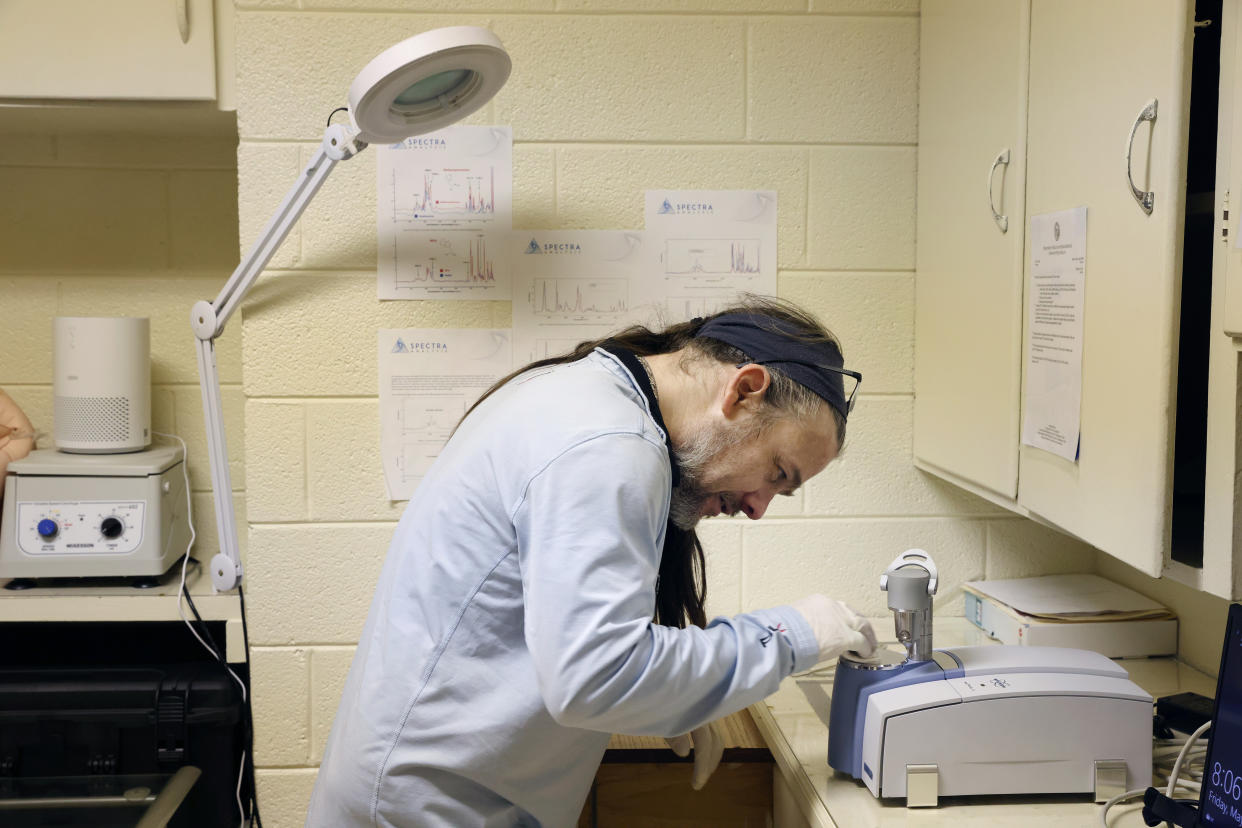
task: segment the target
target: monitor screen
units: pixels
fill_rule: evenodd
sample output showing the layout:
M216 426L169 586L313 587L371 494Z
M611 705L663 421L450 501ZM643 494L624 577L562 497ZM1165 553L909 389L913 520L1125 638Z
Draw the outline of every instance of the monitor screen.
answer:
M1242 604L1230 605L1216 695L1215 710L1203 775L1198 824L1215 828L1242 828Z

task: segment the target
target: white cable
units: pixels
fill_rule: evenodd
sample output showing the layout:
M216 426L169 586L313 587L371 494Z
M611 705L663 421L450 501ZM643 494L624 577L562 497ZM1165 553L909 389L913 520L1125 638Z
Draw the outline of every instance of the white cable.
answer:
M188 474L188 449L183 439L176 435L162 433L152 431L154 435L176 440L181 445L183 452L182 468L186 494L187 516L190 532L190 539L183 557L180 576L180 583L177 593L177 605L179 615L191 633L207 652L215 658L219 658L227 671L239 687L243 704L247 704L247 691L244 683L228 664L226 659L200 636L185 613L184 607L186 591L187 568L191 550L196 539L193 519L191 489ZM245 812L240 795L248 752L243 747L235 795L239 816L239 828L246 828Z
M1201 779L1204 769L1204 763L1205 753L1198 751L1192 751L1188 755L1181 769L1181 777L1178 782L1183 782L1186 778L1195 779ZM1173 762L1170 756L1157 762L1154 771L1168 777L1171 773Z
M1201 791L1202 787L1200 782L1189 781L1181 778L1177 783L1179 787L1185 788L1192 792L1196 793Z
M1100 817L1100 822L1101 828L1109 828L1107 820L1107 815L1110 809L1119 804L1138 797L1142 797L1146 789L1135 789L1116 796L1107 801L1101 806Z
M247 828L245 816L242 806L240 792L244 775L247 752L243 748L235 793L235 797L239 810L239 828Z
M1166 755L1175 756L1184 748L1185 741L1183 740L1175 743L1157 747L1153 751L1153 756L1158 759ZM1206 748L1196 748L1191 751L1191 755L1206 753Z
M1161 775L1166 771L1160 766L1166 763L1169 757L1176 753L1176 758L1171 769L1167 772L1168 780L1165 796L1172 799L1175 788L1179 784L1192 793L1198 793L1201 789L1201 782L1187 780L1178 778L1185 762L1187 774L1191 776L1201 775L1201 770L1197 775L1191 766L1206 756L1206 747L1200 748L1196 746L1198 739L1212 725L1209 720L1182 742L1175 740L1158 740L1158 744L1153 750L1153 760L1154 770ZM1100 828L1109 828L1107 819L1109 811L1115 806L1144 795L1146 789L1135 789L1111 798L1100 807Z
M1132 799L1142 798L1147 789L1135 789L1116 796L1106 802L1101 806L1100 817L1100 824L1101 828L1110 828L1107 820L1107 816L1110 809L1117 805L1125 803ZM1180 799L1175 801L1184 802L1197 802L1197 796L1193 799Z
M1207 720L1190 735L1178 756L1171 772L1169 782L1166 791L1166 796L1172 798L1174 789L1177 783L1177 778L1186 755L1193 744L1197 741L1199 737L1211 727L1211 720Z

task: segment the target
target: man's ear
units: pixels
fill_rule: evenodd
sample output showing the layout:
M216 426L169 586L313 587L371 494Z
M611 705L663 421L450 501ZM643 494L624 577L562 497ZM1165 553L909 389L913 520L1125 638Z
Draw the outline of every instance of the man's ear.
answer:
M754 363L748 363L735 369L726 382L724 390L721 411L727 417L731 417L745 410L755 410L761 405L770 386L770 373L765 367Z

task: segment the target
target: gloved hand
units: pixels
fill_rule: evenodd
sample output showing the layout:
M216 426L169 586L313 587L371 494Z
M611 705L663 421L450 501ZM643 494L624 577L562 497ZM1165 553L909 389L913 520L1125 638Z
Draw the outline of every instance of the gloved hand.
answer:
M671 749L679 756L686 757L694 749L694 768L692 778L692 789L696 791L702 789L721 761L725 742L723 725L718 721L714 721L693 730L689 733L666 739Z
M792 603L793 608L807 619L819 646L819 662L835 659L847 651L853 651L864 657L870 657L875 653L877 642L875 634L869 622L843 603L829 598L821 594L813 594Z

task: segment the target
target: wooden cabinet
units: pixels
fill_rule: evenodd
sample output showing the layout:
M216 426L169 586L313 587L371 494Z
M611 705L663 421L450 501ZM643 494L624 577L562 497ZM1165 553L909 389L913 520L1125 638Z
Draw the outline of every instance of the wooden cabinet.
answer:
M773 828L775 818L774 787L777 775L774 760L747 709L719 720L725 744L721 762L701 791L692 790L693 756L678 760L662 738L613 734L577 824L578 828L630 828L636 826L679 828ZM775 828L793 828L798 825L795 807L782 812Z
M1172 445L1175 408L1181 242L1184 210L1192 13L1185 0L1032 0L1028 127L1027 216L1085 205L1087 209L1087 262L1083 315L1081 433L1077 463L1024 445L1021 450L1018 502L1024 507L1152 576L1161 573L1171 520ZM1130 191L1125 156L1130 130L1152 100L1158 101L1156 121L1139 123L1131 150L1136 185L1155 194L1149 216Z
M6 0L0 3L0 98L20 99L153 100L218 100L216 14L212 0L37 0ZM219 0L231 10L232 0Z
M1222 35L1220 130L1230 140L1222 142L1217 162L1217 190L1225 193L1222 231L1218 236L1220 268L1214 270L1214 276L1224 283L1226 296L1223 323L1225 332L1238 340L1242 340L1242 248L1238 243L1242 236L1242 103L1237 99L1242 93L1242 55L1237 54L1242 38L1242 14L1233 14L1232 20L1224 21L1227 27Z
M1002 505L1070 533L1151 576L1167 575L1231 599L1242 592L1234 546L1237 474L1238 356L1225 332L1224 256L1208 252L1220 236L1227 185L1187 192L1188 144L1194 159L1219 154L1218 167L1228 168L1232 119L1233 41L1242 2L1227 0L1210 13L1224 67L1220 123L1191 129L1192 88L1201 113L1216 106L1216 66L1192 68L1196 27L1194 0L1015 0L993 4L974 0L925 0L922 7L914 451L916 464ZM1083 307L1081 437L1075 462L1020 443L1030 272L1029 217L1077 207L1087 207L1086 271ZM1150 215L1132 193L1127 150L1135 188L1155 193ZM1193 537L1199 551L1180 556L1178 538ZM1156 106L1155 121L1139 119L1148 105ZM997 214L1008 215L1008 231L1002 233Z
M1026 46L1030 7L1025 3L984 0L927 1L922 4L918 168L914 456L942 473L951 472L1011 501L1017 494L1025 160Z
M605 758L597 773L590 796L579 818L577 828L632 828L639 825L654 828L770 828L773 824L773 765L770 759L759 762L734 762L726 758L701 790L695 792L691 787L693 764L615 761Z
M1216 216L1213 230L1214 248L1212 259L1213 289L1212 335L1222 331L1231 338L1232 347L1213 350L1210 369L1212 378L1209 403L1207 471L1209 481L1206 504L1203 582L1212 587L1219 585L1231 586L1232 595L1211 587L1213 593L1242 600L1242 506L1238 499L1237 476L1242 460L1242 422L1242 373L1239 353L1242 349L1242 248L1237 244L1242 235L1242 102L1242 9L1232 2L1227 4L1222 27L1219 137L1215 174Z

